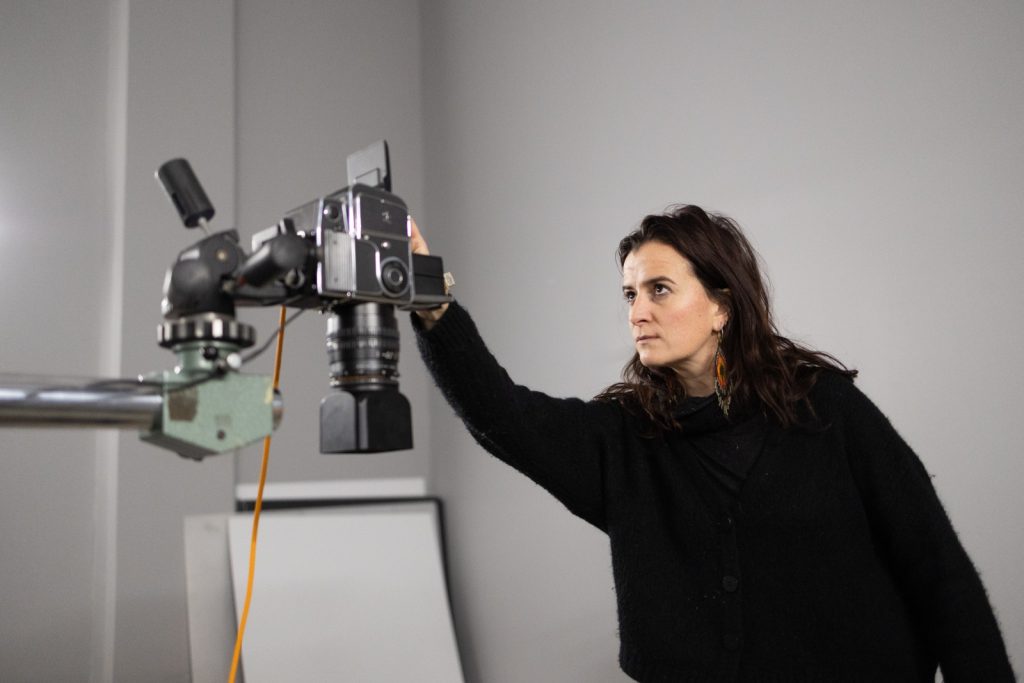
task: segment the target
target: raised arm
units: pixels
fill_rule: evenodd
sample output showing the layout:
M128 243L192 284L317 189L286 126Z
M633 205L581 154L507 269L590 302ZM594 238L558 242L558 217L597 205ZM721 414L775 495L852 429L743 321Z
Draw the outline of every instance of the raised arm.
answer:
M486 347L467 311L455 302L443 310L416 312L413 317L422 356L443 394L474 437L485 449L525 474L550 492L575 514L602 529L606 529L604 475L606 458L621 447L623 412L614 404L552 397L514 383ZM426 251L426 244L419 230L414 228L414 245Z

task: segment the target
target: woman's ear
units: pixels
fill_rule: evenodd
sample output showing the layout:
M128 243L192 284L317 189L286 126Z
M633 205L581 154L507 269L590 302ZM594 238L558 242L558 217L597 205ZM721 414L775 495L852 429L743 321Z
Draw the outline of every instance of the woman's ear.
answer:
M712 298L719 308L714 315L714 323L716 331L721 331L728 323L731 317L732 307L732 300L731 291L727 288L723 288L714 291Z

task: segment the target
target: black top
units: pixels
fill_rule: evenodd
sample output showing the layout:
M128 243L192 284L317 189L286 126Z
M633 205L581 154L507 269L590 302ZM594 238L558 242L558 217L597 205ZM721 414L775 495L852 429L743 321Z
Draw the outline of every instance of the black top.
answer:
M551 492L573 513L609 534L619 619L620 665L631 678L646 682L933 681L938 661L947 683L1014 681L1001 634L977 573L958 540L922 464L880 411L843 376L822 372L810 397L821 428L814 430L784 430L770 420L764 423L763 444L732 501L726 504L702 465L701 449L723 451L701 434L704 416L694 412L677 435L649 438L649 427L615 403L553 398L513 383L485 347L466 311L455 303L429 333L423 332L414 316L421 353L446 397L480 444Z
M676 418L687 423L686 437L697 456L700 464L715 486L717 492L727 502L736 498L762 448L766 434L767 424L763 416L755 414L734 415L730 421L719 408L715 395L705 397L695 397L685 399L676 414ZM669 435L669 444L676 451L682 450L679 440L680 435Z

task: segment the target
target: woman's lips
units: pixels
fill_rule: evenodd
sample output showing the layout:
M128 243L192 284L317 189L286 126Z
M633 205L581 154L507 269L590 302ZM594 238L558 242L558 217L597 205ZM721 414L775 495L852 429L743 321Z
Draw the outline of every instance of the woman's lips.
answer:
M636 343L638 344L654 340L657 337L653 335L642 335L636 338Z

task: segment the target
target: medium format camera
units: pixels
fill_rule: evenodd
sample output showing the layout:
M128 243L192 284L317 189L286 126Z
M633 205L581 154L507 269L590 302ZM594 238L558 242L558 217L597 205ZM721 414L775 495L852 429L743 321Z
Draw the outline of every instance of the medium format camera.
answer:
M287 212L278 224L255 235L252 241L254 259L273 261L272 248L281 236L292 235L304 238L315 250L313 259L307 260L301 272L293 270L282 281L294 299L288 305L319 308L334 302L373 302L411 309L435 307L448 301L441 258L412 253L410 220L406 203L392 192L388 150L385 142L381 141L347 158L349 186Z

